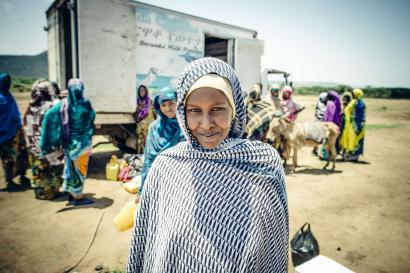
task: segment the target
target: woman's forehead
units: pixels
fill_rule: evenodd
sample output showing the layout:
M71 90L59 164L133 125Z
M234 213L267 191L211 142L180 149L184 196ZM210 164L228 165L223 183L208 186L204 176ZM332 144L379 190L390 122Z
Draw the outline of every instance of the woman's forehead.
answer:
M208 87L201 87L203 88L199 88L189 95L189 96L186 101L187 106L188 105L193 104L216 104L227 103L228 99L227 98L223 92L217 89Z

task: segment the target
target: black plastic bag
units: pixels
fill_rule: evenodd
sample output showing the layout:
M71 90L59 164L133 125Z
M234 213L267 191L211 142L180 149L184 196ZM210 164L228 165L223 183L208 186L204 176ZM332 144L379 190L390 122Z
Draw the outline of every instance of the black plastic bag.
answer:
M294 266L297 266L313 258L319 254L319 245L312 232L309 223L305 223L296 233L293 237L291 241L292 261Z

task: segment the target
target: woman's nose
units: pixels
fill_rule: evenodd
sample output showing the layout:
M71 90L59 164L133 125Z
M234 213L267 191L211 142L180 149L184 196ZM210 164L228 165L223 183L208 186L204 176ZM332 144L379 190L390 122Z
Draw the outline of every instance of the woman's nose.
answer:
M210 129L213 125L214 121L213 123L213 119L209 114L205 114L202 116L201 123L201 127L204 129Z

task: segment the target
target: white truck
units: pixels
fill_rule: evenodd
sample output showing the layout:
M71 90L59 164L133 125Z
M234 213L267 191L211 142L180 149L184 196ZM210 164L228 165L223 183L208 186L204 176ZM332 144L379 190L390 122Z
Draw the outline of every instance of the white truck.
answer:
M234 68L240 80L243 91L251 88L254 83L261 81L261 59L264 49L264 41L258 40L256 31L170 10L147 4L130 0L55 0L47 10L48 56L49 79L57 82L63 89L70 78L77 77L83 80L85 87L85 96L90 99L97 114L95 124L97 134L110 135L117 146L124 149L135 146L135 122L132 116L136 109L136 88L141 84L147 85L152 93L166 86L176 86L178 77L186 65L193 60L206 56L212 56L224 60Z

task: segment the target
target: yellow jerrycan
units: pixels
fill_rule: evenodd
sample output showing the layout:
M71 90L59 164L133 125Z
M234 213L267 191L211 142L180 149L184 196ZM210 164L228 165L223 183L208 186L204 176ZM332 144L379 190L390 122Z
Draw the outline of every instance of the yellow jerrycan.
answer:
M118 158L114 155L113 154L109 162L109 163L106 164L106 179L109 180L114 181L118 181L118 177L120 169L119 163L118 162Z
M119 231L123 231L127 230L133 226L135 218L136 211L138 206L135 203L135 201L129 201L116 216L113 221L114 225Z

